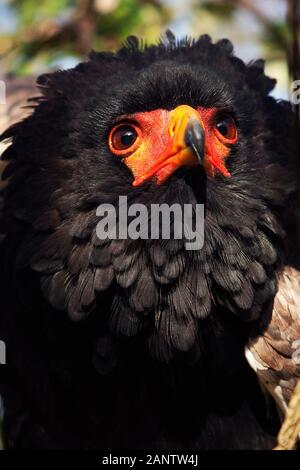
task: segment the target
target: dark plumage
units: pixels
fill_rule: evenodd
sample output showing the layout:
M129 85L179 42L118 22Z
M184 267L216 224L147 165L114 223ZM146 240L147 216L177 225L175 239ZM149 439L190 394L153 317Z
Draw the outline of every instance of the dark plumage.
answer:
M271 448L275 443L278 421L273 403L267 404L255 376L245 360L244 349L251 333L264 316L276 293L276 274L287 261L287 244L289 229L285 221L288 207L292 207L295 190L290 164L292 119L289 105L268 96L276 83L264 75L262 61L245 64L233 55L231 43L225 39L213 45L208 36L177 42L170 33L167 43L142 48L135 37L116 53L92 53L88 62L80 64L74 69L41 76L37 81L43 96L36 101L32 116L5 131L2 139L13 139L3 157L9 160L3 176L10 181L3 193L1 261L1 299L0 332L7 345L7 365L1 370L0 391L4 398L6 435L12 446L18 448L216 448ZM107 147L108 134L118 116L161 109L171 110L183 104L193 107L220 108L232 114L237 124L239 140L231 149L226 163L231 179L217 173L211 178L200 167L191 171L181 169L159 186L152 180L134 188L132 172ZM117 204L119 195L127 195L130 203L205 203L205 244L201 251L185 251L182 240L99 240L96 236L96 207L102 203Z

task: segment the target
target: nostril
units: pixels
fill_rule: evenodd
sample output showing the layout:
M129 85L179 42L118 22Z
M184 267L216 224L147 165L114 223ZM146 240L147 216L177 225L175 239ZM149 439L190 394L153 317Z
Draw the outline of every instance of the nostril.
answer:
M171 129L171 135L173 136L175 133L176 128L176 124L174 124Z

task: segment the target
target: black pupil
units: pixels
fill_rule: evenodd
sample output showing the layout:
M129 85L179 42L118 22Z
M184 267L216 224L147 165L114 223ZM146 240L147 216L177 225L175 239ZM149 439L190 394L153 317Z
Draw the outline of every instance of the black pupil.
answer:
M226 137L229 131L229 127L230 125L228 121L228 118L223 118L216 124L217 129L220 133L221 134Z
M122 133L120 137L120 143L121 143L123 147L130 147L134 142L136 138L136 132L133 130L128 129L128 130L122 132Z

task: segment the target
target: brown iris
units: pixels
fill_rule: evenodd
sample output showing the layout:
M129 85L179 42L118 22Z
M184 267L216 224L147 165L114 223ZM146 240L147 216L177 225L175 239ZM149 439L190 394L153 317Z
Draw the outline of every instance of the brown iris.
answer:
M116 154L122 155L131 152L135 149L137 141L139 135L138 130L135 125L124 123L115 126L111 131L109 137L109 146L111 151Z
M226 113L220 113L216 116L215 123L215 127L217 134L223 141L232 143L237 140L237 129L236 124L232 116Z

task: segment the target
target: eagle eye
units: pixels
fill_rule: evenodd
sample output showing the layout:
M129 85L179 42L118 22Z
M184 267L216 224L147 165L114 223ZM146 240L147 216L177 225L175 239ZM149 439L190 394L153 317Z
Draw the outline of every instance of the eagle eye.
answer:
M109 145L110 149L113 153L122 154L126 154L134 149L135 145L139 135L137 128L131 124L123 123L115 126L111 131L109 137Z
M236 124L233 118L233 117L228 114L224 113L221 113L216 116L215 123L215 128L219 137L223 140L233 143L237 140L237 129Z

